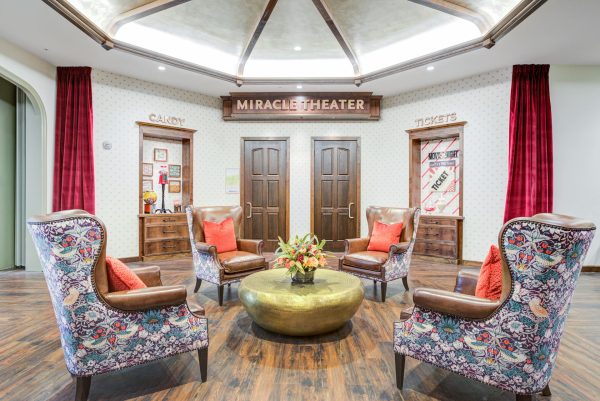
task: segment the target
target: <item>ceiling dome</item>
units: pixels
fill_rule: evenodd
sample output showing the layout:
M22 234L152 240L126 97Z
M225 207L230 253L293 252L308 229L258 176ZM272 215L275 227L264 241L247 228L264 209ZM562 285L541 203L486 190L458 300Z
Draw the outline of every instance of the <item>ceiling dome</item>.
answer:
M243 85L286 82L361 83L481 47L491 47L497 40L538 7L545 0L238 0L218 1L208 0L44 0L108 49L115 48Z

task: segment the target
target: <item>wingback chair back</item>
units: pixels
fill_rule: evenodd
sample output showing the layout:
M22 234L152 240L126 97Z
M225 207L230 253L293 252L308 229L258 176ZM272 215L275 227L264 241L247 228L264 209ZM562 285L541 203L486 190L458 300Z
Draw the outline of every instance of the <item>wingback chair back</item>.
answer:
M539 214L530 218L518 218L505 223L499 235L499 244L503 266L503 293L498 303L468 295L439 290L416 289L413 298L415 306L411 315L407 320L395 323L394 348L397 355L407 355L517 394L524 399L547 388L556 359L572 297L585 255L594 236L595 226L590 222L567 216L552 214ZM397 365L403 370L404 362L399 363L397 358ZM398 380L400 388L403 380L400 374Z
M416 208L379 207L375 206L369 206L366 210L369 238L371 235L375 221L378 221L387 224L402 222L403 224L403 228L399 242L410 242L413 236L414 228L414 217Z
M80 377L104 373L147 362L180 353L208 347L207 319L193 314L185 301L185 287L181 303L144 310L122 310L110 305L104 298L108 292L108 283L106 271L106 249L107 233L104 225L97 217L79 209L28 219L28 226L38 253L49 290L59 329L66 365L71 374ZM177 341L158 341L149 339L154 335L160 334L166 325L170 328L163 332L176 333ZM154 289L146 288L138 291L151 294ZM162 292L163 299L170 295Z
M205 242L204 231L204 221L208 221L219 222L224 220L229 217L232 217L236 239L240 239L243 215L243 211L240 205L234 206L219 206L197 207L192 208L193 222L193 233L197 242Z

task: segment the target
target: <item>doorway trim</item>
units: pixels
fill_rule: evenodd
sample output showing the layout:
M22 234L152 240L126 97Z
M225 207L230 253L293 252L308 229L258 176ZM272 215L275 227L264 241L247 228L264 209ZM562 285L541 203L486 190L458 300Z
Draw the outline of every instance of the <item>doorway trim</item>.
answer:
M285 241L289 240L290 235L290 137L240 137L240 194L239 203L244 211L244 206L243 202L245 194L245 187L244 189L245 178L244 174L245 158L244 145L246 141L285 141L286 145L286 164L285 191L286 213L285 217L286 225L286 233L288 238L284 238ZM242 237L245 237L244 225L241 226Z
M356 206L357 220L357 229L359 237L361 233L361 222L362 218L361 211L361 137L351 136L327 136L325 137L311 137L311 160L310 183L310 230L311 234L314 234L314 168L315 159L314 161L315 141L333 141L354 140L357 144L357 180L356 184L357 198Z

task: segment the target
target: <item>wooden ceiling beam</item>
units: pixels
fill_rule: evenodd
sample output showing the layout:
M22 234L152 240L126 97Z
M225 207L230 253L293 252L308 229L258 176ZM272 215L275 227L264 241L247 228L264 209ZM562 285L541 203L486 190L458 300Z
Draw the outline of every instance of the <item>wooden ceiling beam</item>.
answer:
M261 16L250 39L246 45L241 57L240 58L238 66L237 74L240 79L238 79L238 86L241 86L242 83L241 78L243 75L245 65L251 54L263 30L271 15L271 14L277 3L277 0L269 0L262 15Z
M352 65L356 77L361 76L360 66L357 58L348 41L340 30L331 13L323 0L313 0L313 4L314 4L338 42ZM357 85L360 85L360 81Z
M114 37L118 31L123 25L168 9L173 7L191 1L189 0L156 0L141 6L120 14L113 18L109 24L106 30L110 37Z
M474 23L482 34L486 33L492 28L492 24L486 16L474 10L465 7L447 0L408 0L414 3L422 5L426 7L434 9Z

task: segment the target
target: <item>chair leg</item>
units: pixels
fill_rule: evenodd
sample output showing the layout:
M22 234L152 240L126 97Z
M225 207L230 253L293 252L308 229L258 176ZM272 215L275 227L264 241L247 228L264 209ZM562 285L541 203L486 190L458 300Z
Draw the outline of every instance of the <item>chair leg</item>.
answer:
M548 383L545 388L542 391L542 395L545 396L551 396L552 394Z
M404 372L405 364L405 355L401 354L395 353L395 362L396 376L396 380L397 388L401 390L403 389Z
M223 304L223 295L224 285L219 285L218 288L218 296L219 306L222 306Z
M533 401L533 395L529 394L525 395L521 394L517 394L516 397L516 401Z
M84 377L76 377L76 390L75 401L87 401L90 389L91 381L91 376L86 376Z
M403 285L406 291L410 290L409 289L407 277L403 277L402 280Z
M202 282L202 280L197 278L196 277L196 282L194 290L194 293L197 293L201 286Z
M207 370L208 352L208 348L201 348L203 349L198 349L198 354L200 371L201 375L201 382L206 382L207 380Z
M381 301L384 302L385 302L386 297L387 283L388 282L381 282Z

